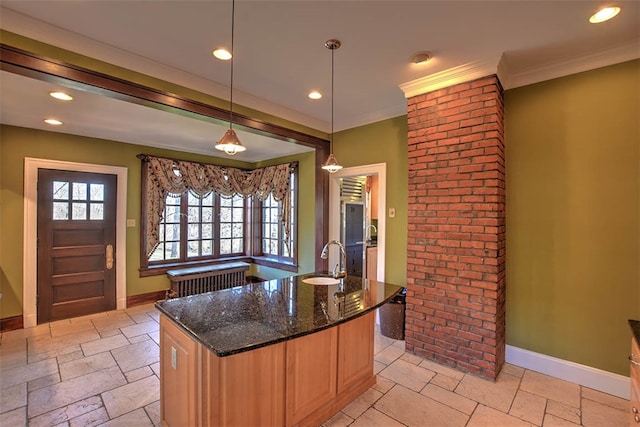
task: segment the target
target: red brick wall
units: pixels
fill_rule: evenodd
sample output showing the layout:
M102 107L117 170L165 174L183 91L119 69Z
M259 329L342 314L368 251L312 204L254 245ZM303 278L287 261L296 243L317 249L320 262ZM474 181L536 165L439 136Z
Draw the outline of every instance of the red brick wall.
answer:
M505 178L503 108L503 92L496 75L434 91L408 99L408 145L409 173L406 332L406 350L429 359L494 380L504 363L505 332Z

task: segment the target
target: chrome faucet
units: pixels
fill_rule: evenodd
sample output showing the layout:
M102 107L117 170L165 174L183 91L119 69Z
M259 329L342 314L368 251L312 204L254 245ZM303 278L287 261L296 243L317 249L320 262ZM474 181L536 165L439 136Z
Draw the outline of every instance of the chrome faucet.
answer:
M373 231L377 233L377 229L375 225L371 224L366 227L366 240L367 244L370 244L372 240L371 234L370 233L370 229L373 228Z
M332 275L335 278L345 278L347 275L346 268L347 264L346 257L346 253L344 245L340 242L336 240L332 240L326 244L323 248L321 255L321 259L328 259L328 254L329 246L333 245L337 245L339 247L341 254L341 262L334 267ZM340 270L338 271L339 266L340 266Z

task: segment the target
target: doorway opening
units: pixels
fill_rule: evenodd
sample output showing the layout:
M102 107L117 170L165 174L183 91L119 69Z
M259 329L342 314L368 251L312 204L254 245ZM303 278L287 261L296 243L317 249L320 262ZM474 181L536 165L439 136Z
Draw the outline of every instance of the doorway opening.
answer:
M347 250L347 269L348 273L380 281L385 281L385 239L386 223L385 219L386 205L386 163L375 164L341 169L330 177L329 192L329 240L339 240L344 243ZM338 261L336 253L330 253L329 265L334 265Z

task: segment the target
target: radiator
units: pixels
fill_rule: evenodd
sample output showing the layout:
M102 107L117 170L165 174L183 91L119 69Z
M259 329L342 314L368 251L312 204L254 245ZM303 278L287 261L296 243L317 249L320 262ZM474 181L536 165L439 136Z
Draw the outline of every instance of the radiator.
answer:
M233 262L209 266L195 267L171 270L166 273L170 280L171 286L167 293L167 298L180 297L225 289L246 284L246 273L249 268L249 264L242 262Z

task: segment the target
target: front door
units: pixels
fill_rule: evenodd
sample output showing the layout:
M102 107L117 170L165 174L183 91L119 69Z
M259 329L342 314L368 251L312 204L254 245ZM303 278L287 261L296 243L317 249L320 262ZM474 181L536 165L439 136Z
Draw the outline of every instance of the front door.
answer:
M68 318L116 309L115 270L115 236L117 175L43 169L38 169L37 269L37 305L38 323Z

